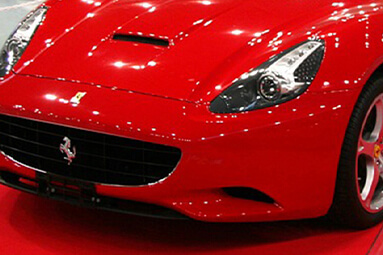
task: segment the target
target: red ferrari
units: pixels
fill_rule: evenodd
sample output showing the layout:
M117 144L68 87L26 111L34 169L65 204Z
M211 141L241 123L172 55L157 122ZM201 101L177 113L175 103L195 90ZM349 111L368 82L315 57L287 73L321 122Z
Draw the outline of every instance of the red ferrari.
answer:
M213 222L248 222L285 220L320 217L328 214L342 224L355 228L366 228L383 221L383 4L379 1L362 0L320 1L199 0L49 0L24 18L2 48L0 60L0 179L2 184L27 192L88 207L166 218L185 218Z

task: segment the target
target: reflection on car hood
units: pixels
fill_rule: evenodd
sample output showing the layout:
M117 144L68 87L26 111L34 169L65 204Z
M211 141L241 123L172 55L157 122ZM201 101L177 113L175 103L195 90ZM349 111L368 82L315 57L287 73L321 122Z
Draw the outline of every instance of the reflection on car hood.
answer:
M319 8L324 2L331 5L331 1L308 1L294 0L283 3L284 8L281 7L281 1L239 0L159 0L145 2L132 0L113 0L98 1L83 0L57 2L48 12L46 19L20 62L15 68L16 73L63 79L102 85L165 97L188 100L195 89L199 86L227 60L256 39L262 43L262 37L275 38L279 33L274 29L303 14L308 13L308 9ZM283 8L294 9L294 12L286 12ZM121 36L113 37L116 33Z

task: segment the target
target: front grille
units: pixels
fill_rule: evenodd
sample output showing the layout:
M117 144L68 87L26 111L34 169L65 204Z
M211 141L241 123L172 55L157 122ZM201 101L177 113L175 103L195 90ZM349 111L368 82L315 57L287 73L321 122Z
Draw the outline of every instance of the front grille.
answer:
M50 174L86 181L105 184L126 185L144 185L156 182L167 177L175 168L181 157L181 151L177 148L130 139L51 124L8 116L0 115L0 150L17 161L28 166L42 170ZM76 157L71 164L65 159L66 155L60 151L60 144L64 144L63 137L70 137L72 148L76 147Z

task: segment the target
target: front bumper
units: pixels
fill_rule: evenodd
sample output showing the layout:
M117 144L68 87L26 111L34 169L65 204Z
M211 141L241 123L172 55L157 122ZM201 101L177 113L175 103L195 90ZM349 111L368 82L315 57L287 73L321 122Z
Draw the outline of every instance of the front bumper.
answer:
M308 93L295 100L275 107L247 113L228 115L219 115L211 114L204 105L147 95L96 85L13 75L0 83L0 113L69 126L161 144L173 146L182 149L182 158L175 171L166 179L153 185L138 187L126 187L98 184L94 186L98 196L153 204L174 210L194 219L206 221L224 221L228 222L249 221L266 221L316 217L326 214L331 204L335 185L337 166L343 138L354 103L358 95L359 90L351 90L334 93ZM221 189L227 187L243 187L256 189L271 197L276 203L268 203L232 197ZM34 170L11 160L4 156L0 156L0 170L33 179L37 178ZM67 102L80 91L87 94L76 107Z
M100 209L117 212L141 216L153 217L167 219L188 219L187 217L170 209L156 205L137 202L99 195L96 192L93 184L76 180L71 180L57 176L40 173L36 173L36 177L32 178L24 177L17 174L6 171L0 172L0 184L29 193L48 198L69 203L75 205L96 209Z

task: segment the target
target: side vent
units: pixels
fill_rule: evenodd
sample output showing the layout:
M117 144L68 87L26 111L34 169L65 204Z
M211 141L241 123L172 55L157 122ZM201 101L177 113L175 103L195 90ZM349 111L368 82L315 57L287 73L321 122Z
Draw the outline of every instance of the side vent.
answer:
M243 199L272 204L276 202L272 199L272 198L265 194L257 190L251 188L243 187L229 187L221 189L228 195L237 198Z
M113 36L113 40L130 42L134 42L138 43L149 44L157 46L168 47L170 43L169 40L165 39L156 38L154 37L150 37L135 35L116 34Z

